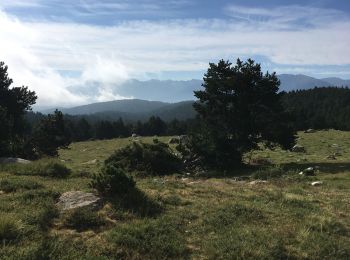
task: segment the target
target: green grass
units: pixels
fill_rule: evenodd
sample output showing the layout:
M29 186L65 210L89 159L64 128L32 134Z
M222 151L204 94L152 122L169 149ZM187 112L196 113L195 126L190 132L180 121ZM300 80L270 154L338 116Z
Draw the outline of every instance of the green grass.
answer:
M264 149L246 155L246 159L263 158L271 161L273 165L256 166L242 170L236 169L231 171L239 176L250 176L250 180L236 181L233 176L217 172L207 173L211 178L183 176L179 174L141 178L136 176L137 187L124 196L106 199L104 207L97 212L58 214L55 204L59 195L66 191L77 190L90 191L91 176L101 168L104 160L116 149L132 143L132 138L73 143L68 150L60 150L60 157L55 161L63 164L72 172L63 178L36 170L52 160L42 160L32 165L0 166L0 237L3 242L0 246L0 259L238 259L350 259L350 133L331 130L309 134L299 133L298 143L306 147L306 153L294 153L277 149L273 151ZM299 177L298 172L310 166L319 166L315 176ZM340 153L336 160L324 159L335 150L333 144L338 144ZM267 180L267 183L253 185L248 183L256 179ZM314 188L310 183L319 180L324 184ZM168 142L169 137L159 137L160 141ZM142 138L142 142L153 142L151 138Z

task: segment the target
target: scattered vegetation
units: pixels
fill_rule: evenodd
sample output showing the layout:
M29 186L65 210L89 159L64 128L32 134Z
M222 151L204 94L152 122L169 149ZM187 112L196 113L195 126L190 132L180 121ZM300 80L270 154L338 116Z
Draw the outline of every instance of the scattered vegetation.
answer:
M248 181L235 181L235 176L225 177L219 172L212 178L195 177L178 175L134 176L134 180L137 184L122 194L106 197L105 206L97 212L58 214L55 204L59 195L66 191L75 190L91 190L91 178L79 176L72 174L66 178L54 178L40 175L26 174L16 174L15 167L32 167L35 163L44 164L44 160L21 166L9 165L1 169L0 183L17 187L13 191L0 194L1 201L0 205L1 215L10 216L11 224L14 234L0 249L0 258L54 259L123 258L145 259L184 258L293 258L328 258L347 259L350 255L349 239L350 233L348 198L350 168L348 158L350 143L340 141L349 139L349 133L336 131L320 131L311 134L299 133L298 142L306 148L307 153L299 154L278 149L273 150L265 149L255 151L251 154L252 158L268 158L273 165L254 165L243 170L236 170L238 176L247 175ZM69 148L60 151L61 163L75 170L84 169L90 172L100 172L104 165L98 164L83 164L87 161L97 159L102 162L117 148L122 148L133 144L131 139L115 139L111 140L73 143ZM295 181L292 177L309 166L321 166L314 176L302 178ZM331 149L333 144L341 144L342 156L331 162L324 159ZM249 184L252 179L267 180L266 183L253 185ZM315 188L309 184L315 180L324 181L323 185ZM143 143L152 143L153 138L140 138ZM160 142L168 141L169 137L158 137ZM26 188L21 184L34 182ZM307 160L297 162L301 158Z

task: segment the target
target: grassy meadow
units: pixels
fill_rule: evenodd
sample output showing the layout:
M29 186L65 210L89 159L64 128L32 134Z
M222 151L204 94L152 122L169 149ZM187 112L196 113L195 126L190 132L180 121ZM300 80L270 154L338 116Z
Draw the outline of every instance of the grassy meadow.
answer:
M60 214L55 206L57 199L62 192L75 190L92 191L89 185L92 174L98 172L104 161L113 151L132 142L131 138L73 143L68 149L61 150L58 160L72 170L68 177L47 175L38 168L53 161L46 159L26 165L0 165L0 259L278 259L350 259L350 132L330 130L307 134L300 132L298 136L298 144L305 146L306 153L295 153L288 151L261 149L245 155L246 162L255 162L262 158L272 165L252 165L244 169L234 169L230 172L207 172L204 177L177 173L163 177L135 177L138 189L128 201L118 200L106 200L103 208L96 212L81 211L68 214ZM300 176L298 172L310 166L317 167L316 176ZM312 181L323 181L321 186L310 186ZM336 160L326 159L327 155L337 153ZM151 142L153 137L141 138L141 142ZM170 137L158 137L159 141L167 142ZM250 182L260 178L268 182Z

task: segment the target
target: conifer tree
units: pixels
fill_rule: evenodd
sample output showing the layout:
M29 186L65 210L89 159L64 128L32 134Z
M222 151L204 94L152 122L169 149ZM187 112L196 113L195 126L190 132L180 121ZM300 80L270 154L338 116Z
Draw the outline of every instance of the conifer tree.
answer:
M257 147L258 142L265 142L268 146L277 143L284 148L288 148L294 143L295 137L294 132L289 122L289 116L284 110L281 101L281 94L278 93L280 83L275 74L262 73L260 64L256 64L253 60L248 59L245 63L238 59L235 67L228 61L220 60L218 64L210 63L208 70L203 79L203 84L204 90L199 91L195 91L195 95L198 99L194 106L202 123L200 130L193 135L193 148L196 152L204 157L206 162L222 168L229 168L242 162L242 155L246 152Z

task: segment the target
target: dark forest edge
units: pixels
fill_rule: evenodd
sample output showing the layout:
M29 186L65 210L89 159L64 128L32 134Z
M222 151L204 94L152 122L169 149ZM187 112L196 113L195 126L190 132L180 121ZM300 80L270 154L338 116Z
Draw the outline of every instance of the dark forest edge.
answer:
M292 114L292 123L296 131L302 131L310 128L315 129L333 129L346 131L350 131L350 89L347 87L316 87L312 89L292 91L283 93L282 100L284 108ZM147 119L141 120L134 120L128 117L124 118L120 117L116 120L103 119L104 113L99 114L85 115L73 115L65 114L64 119L70 139L73 141L84 141L94 139L109 139L121 137L127 137L135 133L142 136L152 136L183 135L196 126L196 117L184 120L174 118L171 120L166 120L158 116L152 116ZM33 112L31 111L26 113L25 117L28 124L26 130L29 135L33 129L46 116L39 112ZM110 115L114 112L108 112ZM183 113L187 113L184 109Z

